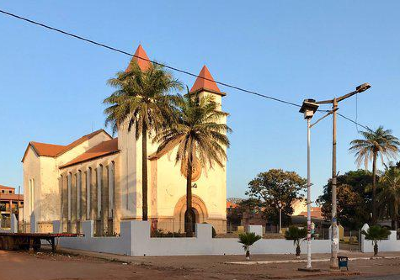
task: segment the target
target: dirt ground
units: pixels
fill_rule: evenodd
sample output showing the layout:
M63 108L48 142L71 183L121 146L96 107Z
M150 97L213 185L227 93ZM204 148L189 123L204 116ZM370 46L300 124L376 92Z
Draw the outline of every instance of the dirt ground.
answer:
M355 260L350 262L350 272L337 272L332 274L329 270L329 262L324 261L312 263L314 268L320 268L322 272L300 272L296 269L305 266L305 263L284 263L256 264L252 265L226 264L228 262L243 261L244 256L201 256L179 257L117 257L113 255L101 254L94 256L66 254L53 254L49 252L40 252L36 254L28 252L20 252L0 251L0 280L6 279L19 280L58 280L109 279L150 279L154 280L163 279L255 279L296 279L300 278L323 279L342 279L346 278L357 279L363 279L367 276L394 275L400 275L400 254L384 254L385 259L372 259ZM266 261L285 260L293 260L293 255L278 256L274 255L254 255L252 260ZM325 259L329 258L327 254L313 255L317 259ZM369 257L365 254L353 254L349 257ZM99 256L106 259L98 259Z

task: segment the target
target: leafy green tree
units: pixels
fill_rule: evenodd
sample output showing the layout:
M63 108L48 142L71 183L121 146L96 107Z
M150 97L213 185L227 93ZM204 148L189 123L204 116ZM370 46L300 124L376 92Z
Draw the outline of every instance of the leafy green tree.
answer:
M383 216L382 212L384 211L387 212L392 221L392 226L397 232L398 226L399 211L400 201L400 169L395 166L386 167L385 172L381 176L379 180L377 199L378 201L379 210L381 210L381 217Z
M243 214L247 214L251 217L252 217L256 214L261 213L263 213L262 208L262 204L260 200L259 199L251 198L247 198L249 199L240 200L242 201L238 202L236 207L229 210L227 214L227 220L232 224L240 225L243 218Z
M148 217L147 189L148 187L147 162L147 137L151 138L152 134L156 133L161 129L173 122L175 117L174 106L175 96L168 94L171 90L177 90L181 89L181 83L173 78L172 74L159 65L151 64L146 70L142 70L134 59L132 60L128 68L125 72L118 72L115 78L108 79L108 84L117 90L104 100L104 104L110 107L105 108L106 120L106 125L111 124L114 134L121 125L127 125L129 131L134 128L136 140L142 139L142 219L147 221Z
M342 175L337 176L337 200L338 220L341 225L352 230L357 230L362 227L362 225L370 221L370 209L372 194L370 188L372 181L372 173L365 170L359 170L355 171L350 171ZM332 187L331 180L329 180L327 185L324 186L323 194L319 197L317 201L322 207L322 213L325 218L330 219L331 217L331 207Z
M168 146L173 144L178 146L176 157L176 163L182 162L187 164L187 182L186 187L187 193L186 197L187 201L187 209L185 215L187 236L193 236L193 230L194 220L192 206L192 174L194 161L198 159L202 166L213 168L215 162L219 167L224 167L223 163L226 158L226 153L225 149L229 147L230 143L226 134L232 130L225 124L219 121L228 115L228 114L218 110L218 105L214 100L213 96L209 95L201 96L198 94L192 94L188 93L184 97L180 97L177 103L179 107L177 122L159 131L159 132L153 140L160 143L158 151L161 151Z
M249 189L246 194L253 198L256 198L262 201L264 211L269 221L277 223L279 219L279 206L282 210L282 219L284 223L290 222L290 216L292 215L293 211L292 203L297 199L303 198L303 192L306 186L306 180L294 172L284 171L281 169L270 169L269 171L258 174L256 178L249 182Z
M361 232L364 236L365 234L365 239L370 240L371 240L373 245L374 245L374 256L377 256L378 254L378 241L384 240L387 239L390 234L390 230L384 227L382 227L378 225L374 225L374 226L369 227L367 231L364 230Z
M372 223L376 225L377 217L377 196L376 192L377 172L377 159L380 155L383 164L383 158L396 158L399 150L400 142L398 138L393 135L390 129L385 130L382 125L375 130L368 129L360 132L363 137L362 139L358 139L351 141L349 150L355 153L356 161L359 167L363 162L367 170L368 164L372 159L372 171L373 175L372 190Z
M301 228L294 226L290 226L288 230L285 233L285 239L289 240L293 240L294 244L296 247L296 256L299 257L300 257L301 251L300 242L306 238L307 234L307 228Z
M238 242L242 244L246 254L246 260L250 260L250 247L256 242L262 238L262 237L252 232L247 232L245 233L239 234L239 240Z

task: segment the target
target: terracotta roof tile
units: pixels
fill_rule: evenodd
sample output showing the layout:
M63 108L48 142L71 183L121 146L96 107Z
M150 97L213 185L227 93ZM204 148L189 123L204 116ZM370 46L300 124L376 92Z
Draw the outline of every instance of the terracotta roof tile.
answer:
M43 143L31 141L28 146L24 154L22 161L24 161L26 155L29 147L30 145L34 149L36 153L40 156L54 157L59 156L75 147L84 142L92 138L102 132L106 133L108 136L108 133L102 129L93 132L89 134L85 135L78 139L68 145L57 145L45 143Z
M237 208L239 205L236 203L229 201L227 201L226 204L226 208Z
M145 71L150 67L151 63L149 60L149 58L141 45L139 45L131 61L131 62L133 61L137 63L142 71ZM131 64L132 63L130 63L127 68L126 71L127 72L130 70ZM142 58L144 59L139 59ZM138 58L139 57L141 58Z
M0 189L4 189L15 190L15 188L14 187L10 187L2 185L0 185Z
M16 193L10 194L4 194L0 193L0 199L5 200L24 201L22 200L24 200L23 195L24 194L14 194Z
M222 95L223 95L224 97L225 93L221 92L213 78L207 67L204 65L190 91L191 92L196 92L204 90L207 91Z
M44 156L53 157L57 156L57 154L61 153L65 150L66 146L49 144L45 143L41 143L32 141L30 143L39 156Z
M119 152L118 147L118 138L114 138L114 139L102 142L96 146L95 146L69 162L59 168L63 168L68 167L73 165L91 160L108 155Z

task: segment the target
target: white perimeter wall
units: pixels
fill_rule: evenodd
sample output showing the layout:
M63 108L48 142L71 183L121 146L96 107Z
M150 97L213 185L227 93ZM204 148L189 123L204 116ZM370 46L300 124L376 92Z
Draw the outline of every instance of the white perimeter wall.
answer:
M243 248L236 238L212 238L212 227L208 224L196 224L196 237L190 238L150 238L150 226L149 222L141 221L125 221L121 222L121 233L120 237L93 237L93 221L86 221L82 223L82 227L85 237L65 237L61 238L59 243L61 247L75 249L118 254L136 256L164 256L187 255L240 255L244 254ZM252 246L250 250L252 254L295 254L295 248L292 241L281 239L261 239ZM330 240L312 240L312 253L326 253L330 252ZM53 224L53 228L58 232L60 222L56 220ZM301 245L302 252L306 253L306 244L304 241Z
M400 240L397 240L396 231L391 231L391 233L387 240L378 241L378 251L381 252L387 252L400 251ZM361 251L364 252L373 252L373 245L371 240L366 240L364 235L361 235ZM369 227L366 223L361 230L363 230L367 231Z

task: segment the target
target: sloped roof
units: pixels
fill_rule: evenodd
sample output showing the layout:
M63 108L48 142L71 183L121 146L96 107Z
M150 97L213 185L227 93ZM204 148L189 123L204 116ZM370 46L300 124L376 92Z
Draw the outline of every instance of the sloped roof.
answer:
M43 156L54 157L61 153L65 150L66 146L49 144L45 143L42 143L31 141L30 144L34 149L36 153L40 156Z
M237 208L239 205L238 204L231 201L227 201L226 204L226 208Z
M106 141L103 142L93 147L77 157L69 162L60 167L60 169L63 168L67 167L80 163L88 161L105 156L113 154L119 152L118 145L118 138L114 138L114 139Z
M98 130L93 132L89 134L85 135L69 144L65 146L66 145L57 145L45 143L42 143L31 141L25 151L22 161L23 162L26 156L28 150L30 146L32 147L38 156L57 157L86 141L103 132L106 133L111 139L111 137L105 130L101 129Z
M206 66L204 65L199 74L195 82L190 91L191 93L196 92L203 91L201 90L207 91L218 94L223 96L227 95L225 93L221 92L210 72Z
M9 194L5 193L5 194L0 193L0 199L8 200L19 201L23 201L24 199L24 198L23 194L18 194L12 193L14 194Z
M141 45L139 45L131 61L135 61L139 66L142 71L145 71L150 67L151 63L149 60L149 58ZM129 64L126 70L127 73L130 70L131 64Z
M6 189L11 190L15 190L15 188L14 187L10 187L2 185L0 185L0 189Z

